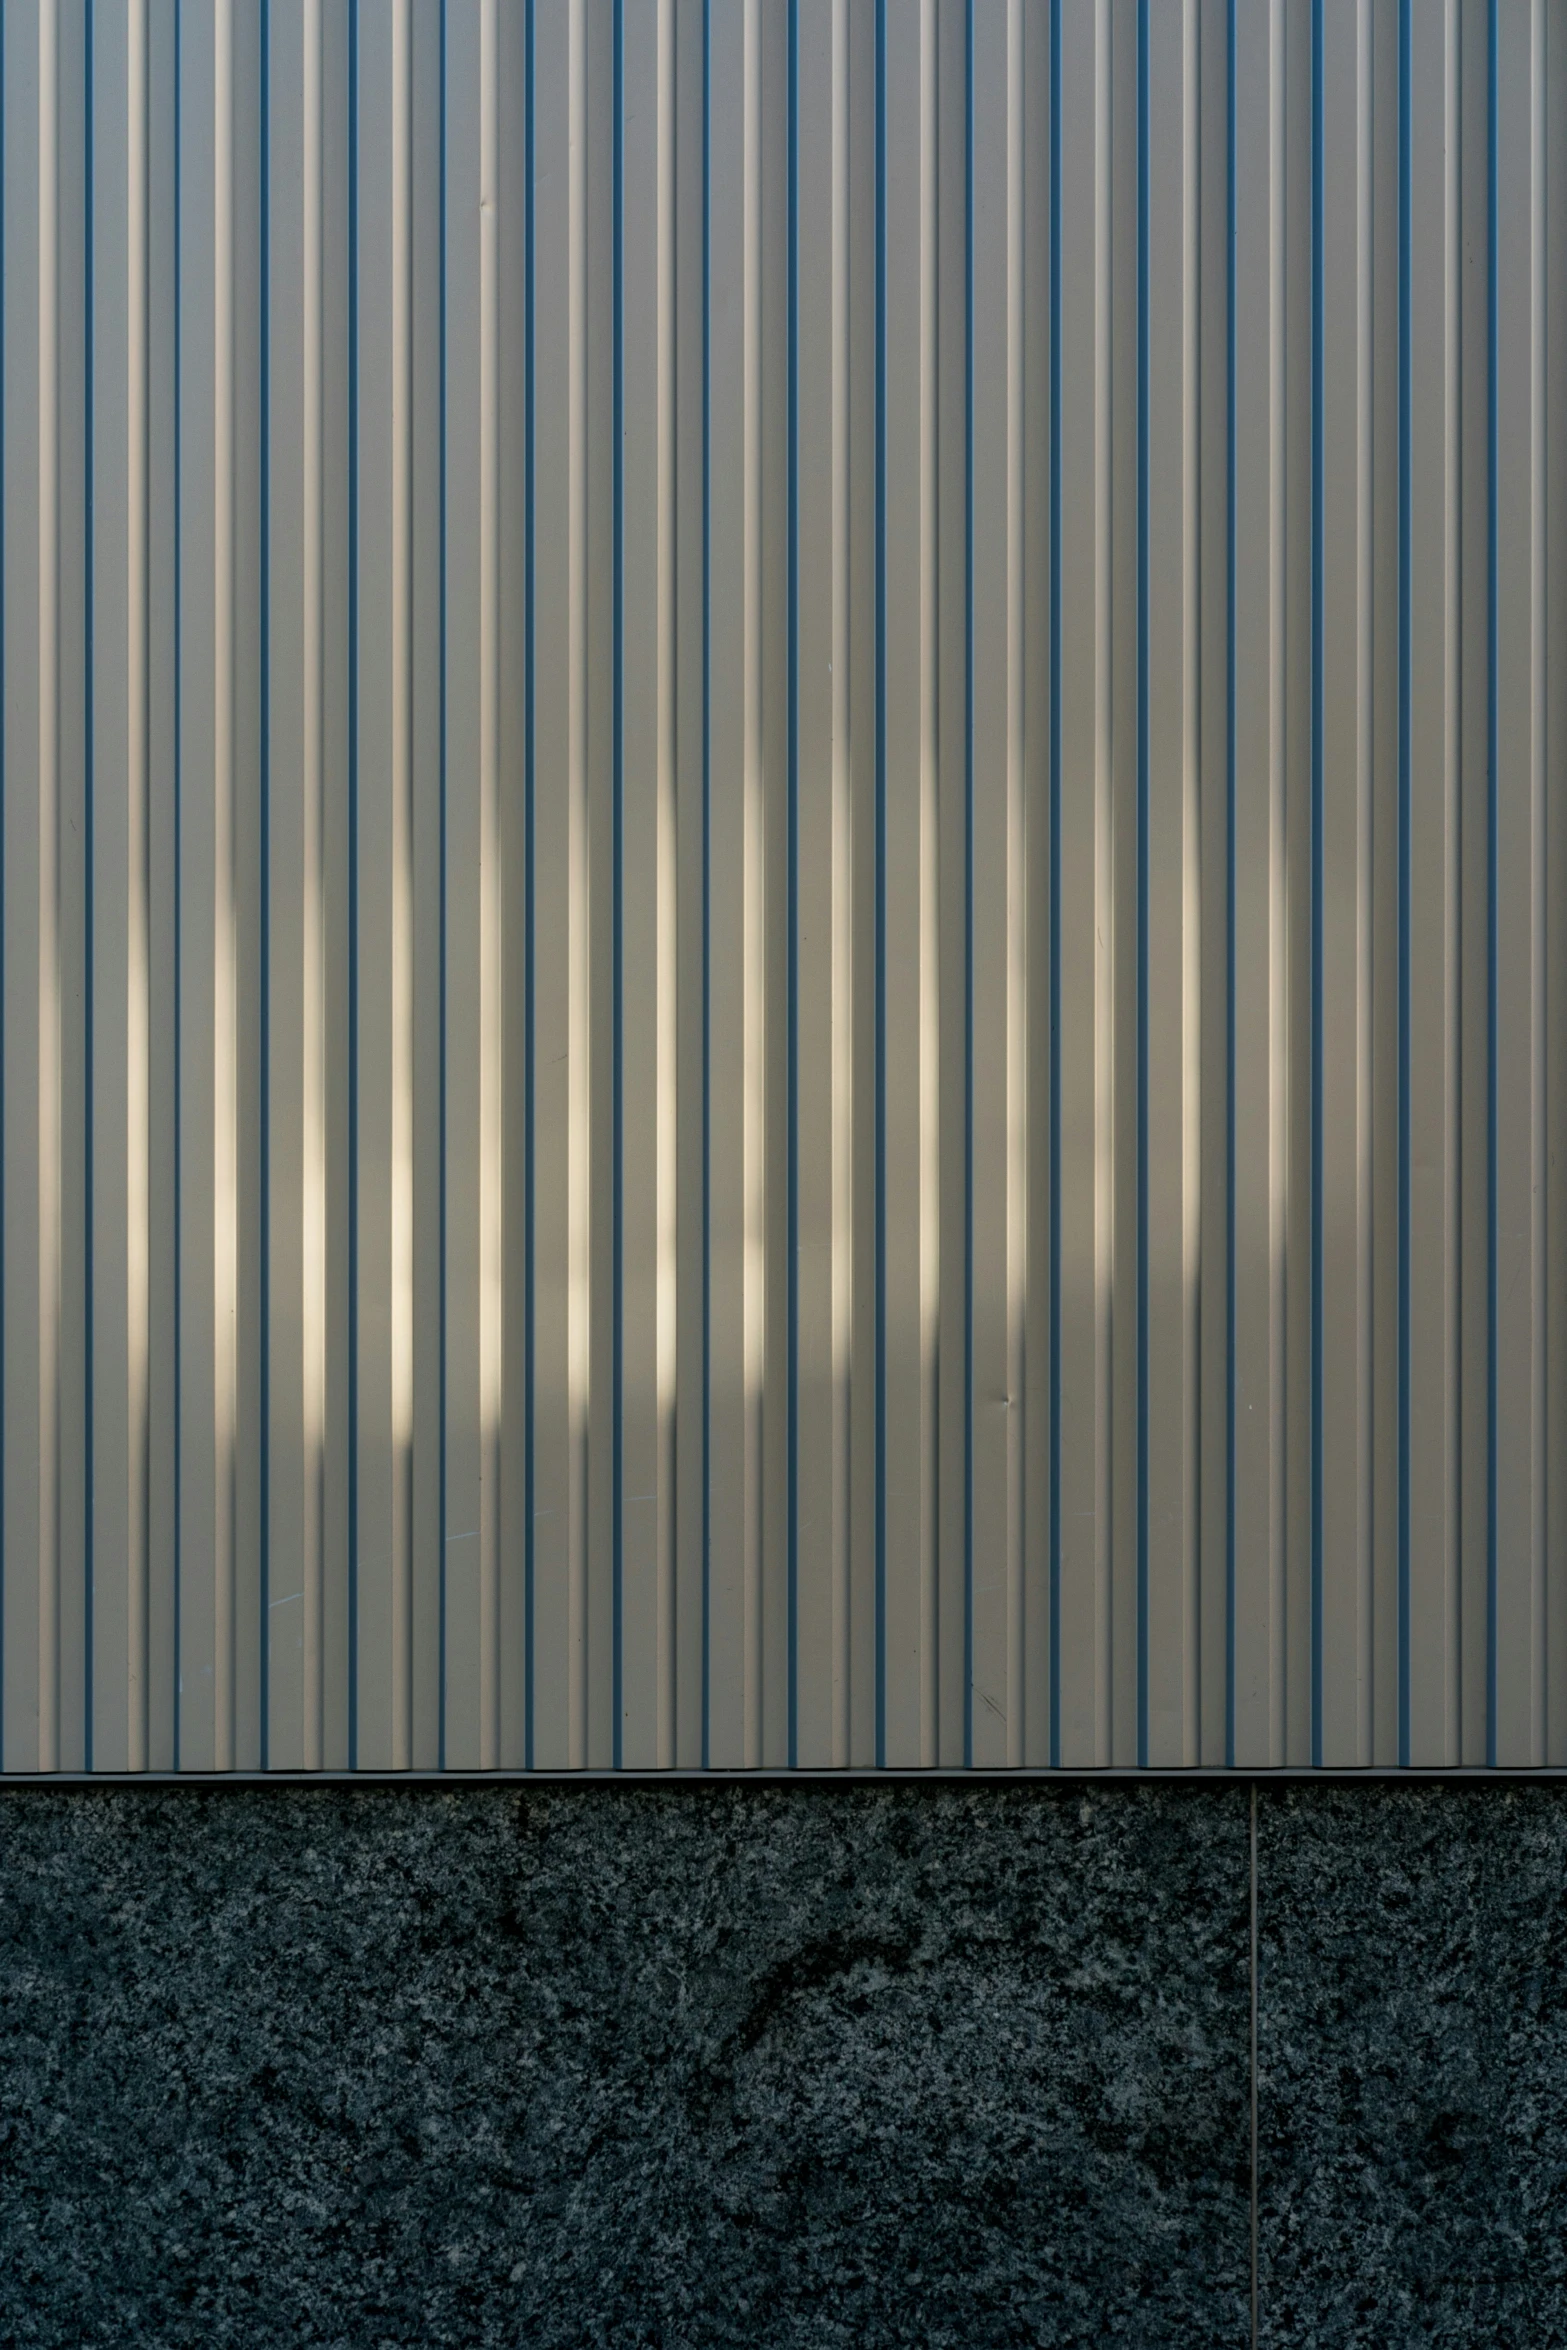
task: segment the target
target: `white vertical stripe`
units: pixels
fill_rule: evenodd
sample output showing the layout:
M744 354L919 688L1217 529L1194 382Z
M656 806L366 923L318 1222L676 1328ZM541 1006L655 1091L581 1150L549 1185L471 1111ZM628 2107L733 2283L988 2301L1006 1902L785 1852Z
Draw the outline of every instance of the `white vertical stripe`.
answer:
M480 0L480 264L479 711L480 879L479 1192L480 1652L485 1662L480 1692L480 1765L493 1769L500 1759L499 1657L500 1439L505 1356L503 1270L504 1219L503 1088L504 1067L503 910L498 732L500 679L498 552L500 457L498 367L499 289L497 0Z
M413 1377L413 1042L411 664L412 243L411 176L410 0L392 0L392 263L391 286L392 439L390 484L392 897L391 960L391 1439L393 1452L391 1642L393 1768L407 1768L412 1761L411 1552Z
M587 1573L587 1455L590 1390L591 1090L589 1011L591 974L587 751L589 715L586 648L587 594L587 147L584 0L572 0L568 20L569 225L568 232L568 539L565 567L568 614L567 689L569 720L566 900L568 929L567 1090L567 1397L568 1759L573 1768L585 1764L588 1709Z
M763 1654L761 1461L763 1380L766 1355L765 1184L766 1093L765 868L766 823L761 710L762 577L761 291L762 253L760 0L744 0L742 211L743 265L742 382L742 808L742 1116L741 1177L743 1240L741 1367L748 1481L745 1503L743 1606L744 1759L749 1768L761 1764Z
M676 1703L674 1596L675 1557L677 1304L676 1211L678 1035L677 1018L677 851L675 638L676 339L675 334L675 14L672 0L659 0L657 28L657 476L658 552L656 925L655 1339L657 1547L655 1652L650 1666L656 1675L656 1757L661 1767L673 1763Z
M149 1126L149 973L147 831L147 301L146 0L127 0L126 368L127 670L127 869L126 1122L128 1491L127 1500L127 1768L144 1770L147 1759L147 1585Z
M304 1482L301 1571L303 1650L302 1748L305 1768L319 1768L323 1759L323 1526L326 1429L327 1242L325 911L323 882L322 603L322 125L320 0L302 0L302 242L301 343L303 410L301 502L303 515L301 632L304 718L302 741L302 870L303 874L301 1307Z
M212 411L213 713L212 763L214 888L213 925L213 1422L215 1455L213 1752L215 1768L233 1768L235 1683L234 1544L239 1216L236 923L237 899L233 834L233 131L231 0L213 0L213 292Z
M833 1392L831 1697L832 1761L839 1766L848 1763L850 1731L850 1636L849 1611L853 1246L854 1061L853 814L849 757L850 674L849 401L850 270L849 265L849 33L847 0L833 0L831 84L833 181L831 238L833 325L832 348L832 839L831 1000L833 1012L832 1115L832 1388Z
M40 0L38 16L38 787L39 918L38 923L38 1428L38 1769L59 1768L59 1494L58 1490L61 1122L58 878L58 551L57 16L55 0Z

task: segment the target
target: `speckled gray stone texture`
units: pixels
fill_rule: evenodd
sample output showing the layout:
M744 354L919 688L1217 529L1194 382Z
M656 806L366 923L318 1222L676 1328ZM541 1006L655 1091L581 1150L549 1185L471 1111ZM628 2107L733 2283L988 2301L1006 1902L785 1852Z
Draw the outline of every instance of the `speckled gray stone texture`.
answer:
M1259 2154L1262 2341L1346 2350L1402 2350L1403 2345L1526 2350L1567 2342L1567 1788L1425 1784L1268 1790L1259 1805Z
M0 2340L21 2345L527 2345L856 2345L1243 2344L1247 2329L1247 1818L1245 1789L584 1788L7 1793L0 1801Z

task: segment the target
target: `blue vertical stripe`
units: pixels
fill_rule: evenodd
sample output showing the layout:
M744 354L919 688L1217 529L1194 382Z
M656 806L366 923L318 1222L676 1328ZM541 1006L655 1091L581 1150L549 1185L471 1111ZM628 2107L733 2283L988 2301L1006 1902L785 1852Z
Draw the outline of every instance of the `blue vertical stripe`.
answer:
M1149 192L1148 112L1149 92L1149 0L1139 0L1137 112L1138 240L1137 244L1138 378L1137 441L1137 908L1137 1193L1138 1233L1136 1307L1137 1329L1137 1752L1140 1765L1148 1761L1149 1599L1148 1452L1148 1277L1149 1215L1148 1086L1149 1066L1149 726L1148 722L1149 608L1149 315L1148 290Z
M1486 426L1487 860L1486 1292L1487 1302L1486 1399L1487 1712L1486 1733L1487 1763L1496 1764L1498 1743L1498 1281L1497 1218L1498 1172L1499 715L1498 564L1497 509L1499 454L1497 424L1499 364L1498 323L1498 52L1500 0L1490 0L1488 23L1487 98L1487 407Z
M624 1439L624 886L624 329L623 228L624 200L624 0L614 0L613 35L612 218L612 375L613 448L612 469L612 598L611 953L612 975L611 1048L612 1131L611 1412L612 1760L617 1769L623 1761Z
M1411 1175L1411 1009L1412 809L1411 740L1412 711L1411 562L1412 498L1411 248L1413 186L1411 116L1411 56L1413 0L1399 0L1399 182L1398 797L1398 1314L1397 1461L1398 1753L1401 1764L1409 1763L1411 1747L1410 1634L1411 1580L1410 1531Z
M879 1767L886 1761L887 1323L886 1157L887 1153L887 769L886 746L887 705L886 554L887 518L887 383L886 0L877 0L875 108L876 137L875 574L875 1193L875 1759Z
M259 269L258 314L260 379L259 516L259 827L260 834L259 1049L259 1401L259 1759L262 1770L269 1765L270 1666L271 1402L271 1066L270 1005L271 967L271 615L270 56L271 0L262 0L259 27Z
M964 308L965 359L964 382L964 899L964 1362L963 1366L964 1608L963 1757L966 1765L973 1760L974 1608L974 1054L975 1034L974 931L975 735L974 656L974 413L975 399L974 208L975 0L968 0L965 33L964 188L965 259Z
M536 1473L536 1196L535 1151L537 1076L536 952L536 817L537 771L535 698L536 546L535 251L536 146L535 141L535 0L527 0L525 35L525 143L524 490L525 570L524 655L524 955L526 995L523 1094L524 1140L524 1460L524 1755L526 1768L533 1766L535 1713Z
M1060 874L1061 820L1061 376L1060 353L1061 289L1061 0L1053 0L1050 35L1050 174L1049 659L1050 681L1049 762L1050 909L1049 930L1049 1268L1049 1513L1050 1761L1058 1766L1061 1758L1061 1425L1061 1037Z
M799 956L799 332L798 309L799 267L798 100L800 26L798 0L789 0L788 43L788 473L787 1062L787 1750L790 1767L796 1763L798 1742L799 1358L799 1041L798 1016Z
M183 749L182 716L183 650L183 501L182 102L183 0L175 0L173 31L174 110L172 280L174 358L173 373L172 462L173 611L172 620L173 694L173 1033L172 1037L173 1089L173 1445L172 1600L174 1657L171 1762L175 1771L181 1767L183 1671L182 1575L183 1559L183 1175L184 1153L183 1047Z
M359 890L359 608L360 486L359 412L360 398L359 273L359 0L354 0L349 13L348 108L348 372L349 376L348 533L348 828L349 832L348 981L349 1132L348 1151L348 1618L348 1767L358 1765L359 1405L360 1283L359 1216L360 1049L359 1026L360 895Z
M449 1104L448 1081L449 994L449 812L448 789L449 715L449 616L448 593L449 537L448 466L449 439L448 322L449 210L449 29L447 0L440 0L439 38L438 155L439 252L438 463L438 790L439 794L438 957L438 1120L440 1139L437 1210L439 1259L438 1280L438 1633L437 1754L439 1767L445 1768L447 1739L448 1614L449 1368ZM495 1498L482 1488L486 1464L481 1463L481 1508L492 1510Z
M5 1764L6 1624L8 1593L9 1547L6 1540L9 1459L6 1432L10 1368L7 1315L7 1254L3 1238L9 1229L5 1147L8 1080L8 877L6 810L10 804L8 746L4 715L9 706L7 657L10 599L3 557L7 536L9 429L6 318L4 295L6 217L0 211L0 1769ZM7 186L6 106L8 89L6 25L0 22L0 190Z
M702 769L701 792L702 862L701 970L702 1284L701 1306L702 1618L701 1760L704 1768L709 1764L711 1739L711 1328L711 1102L712 1036L711 1013L711 583L712 561L711 433L712 312L711 289L712 0L702 0L702 361Z
M1324 774L1323 769L1324 693L1324 299L1323 214L1324 209L1323 0L1313 0L1312 29L1311 304L1311 686L1310 690L1311 892L1311 1151L1310 1310L1311 1323L1310 1478L1311 1508L1311 1753L1314 1764L1322 1759L1323 1618L1323 1290L1324 1064L1323 1041L1324 958Z
M1225 682L1225 951L1226 973L1225 1006L1225 1514L1226 1696L1225 1751L1227 1765L1235 1763L1237 1687L1236 1664L1237 1611L1236 1480L1237 1420L1236 1369L1236 993L1239 976L1236 952L1237 873L1236 868L1237 793L1236 730L1236 364L1237 342L1236 255L1238 224L1236 193L1236 0L1228 0L1226 26L1226 343L1225 368L1226 465Z
M96 1517L95 1209L96 1205L95 1030L96 939L95 528L95 304L94 3L88 0L84 12L84 386L84 796L83 821L84 898L84 1224L82 1246L84 1277L84 1537L83 1768L94 1768L94 1584Z

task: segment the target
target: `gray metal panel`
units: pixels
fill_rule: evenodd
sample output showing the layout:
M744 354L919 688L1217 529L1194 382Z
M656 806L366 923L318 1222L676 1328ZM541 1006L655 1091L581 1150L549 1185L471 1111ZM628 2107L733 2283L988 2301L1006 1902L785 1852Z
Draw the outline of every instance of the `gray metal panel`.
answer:
M1567 13L1545 0L1053 0L209 0L40 0L4 9L0 509L4 706L0 974L0 1765L3 1769L1567 1764L1567 827Z

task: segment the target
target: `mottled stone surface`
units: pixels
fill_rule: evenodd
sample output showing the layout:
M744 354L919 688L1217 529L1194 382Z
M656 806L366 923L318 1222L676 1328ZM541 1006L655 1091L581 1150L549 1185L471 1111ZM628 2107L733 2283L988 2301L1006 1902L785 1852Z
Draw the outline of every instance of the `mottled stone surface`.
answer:
M1356 2350L1416 2344L1493 2350L1567 2342L1567 1788L1502 1785L1308 1786L1264 1792L1259 1813L1260 2014L1259 2048L1262 2340Z
M1012 1790L927 1787L7 1792L0 1808L0 2339L18 2344L391 2345L912 2345L1241 2344L1248 2328L1246 1790L1034 1787Z

